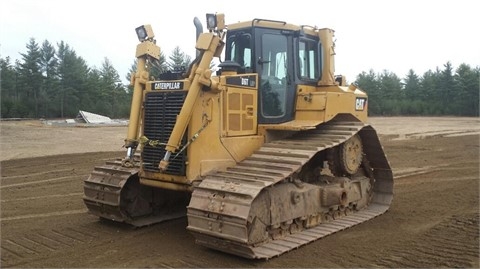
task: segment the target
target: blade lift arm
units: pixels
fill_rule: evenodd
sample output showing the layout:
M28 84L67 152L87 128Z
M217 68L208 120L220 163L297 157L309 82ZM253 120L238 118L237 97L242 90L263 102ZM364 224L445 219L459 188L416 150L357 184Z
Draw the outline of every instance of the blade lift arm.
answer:
M167 169L171 155L176 151L180 149L181 142L191 118L194 105L199 96L200 92L204 86L208 87L211 90L218 90L218 83L211 79L212 72L210 69L210 64L214 57L220 57L224 46L223 37L224 39L224 23L222 24L215 25L214 29L208 27L210 31L207 33L201 33L197 40L196 49L200 51L200 54L196 63L194 63L188 75L188 78L191 82L186 98L178 116L174 127L166 146L166 152L158 167L161 171L165 171ZM223 14L217 14L217 21L223 20ZM208 13L207 15L207 22L208 20Z
M137 65L135 74L132 74L130 83L134 86L131 107L127 136L124 146L127 150L127 155L122 161L122 165L126 167L134 167L134 154L139 142L139 131L141 112L141 108L143 100L143 93L146 87L146 84L149 79L149 73L147 67L148 60L157 61L160 59L160 47L156 45L154 38L153 32L150 25L142 25L136 29L138 37L141 43L137 45L136 51Z

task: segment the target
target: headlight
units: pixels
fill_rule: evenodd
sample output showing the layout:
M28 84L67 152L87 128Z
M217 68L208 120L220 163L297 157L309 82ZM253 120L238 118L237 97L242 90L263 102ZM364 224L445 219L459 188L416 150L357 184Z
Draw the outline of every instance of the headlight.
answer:
M217 21L216 16L215 14L206 14L207 29L209 30L213 30L215 29L217 25Z
M149 39L152 39L154 36L153 29L152 31L151 25L144 25L137 27L135 30L137 34L138 39L142 42Z

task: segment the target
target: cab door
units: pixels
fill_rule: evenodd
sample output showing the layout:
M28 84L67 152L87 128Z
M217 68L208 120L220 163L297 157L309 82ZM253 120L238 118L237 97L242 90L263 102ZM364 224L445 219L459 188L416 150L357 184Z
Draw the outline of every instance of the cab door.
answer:
M259 75L259 83L260 81L258 96L259 100L258 123L281 123L293 120L294 116L295 87L293 81L293 66L292 35L287 31L275 29L269 29L255 28L256 49L257 54L256 69Z

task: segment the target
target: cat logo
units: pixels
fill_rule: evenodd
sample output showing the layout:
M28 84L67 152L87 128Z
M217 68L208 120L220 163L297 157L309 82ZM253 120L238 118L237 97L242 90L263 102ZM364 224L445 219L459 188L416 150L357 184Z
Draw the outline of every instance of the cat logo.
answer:
M362 97L358 97L356 98L355 109L357 111L362 111L366 108L367 104L367 98Z

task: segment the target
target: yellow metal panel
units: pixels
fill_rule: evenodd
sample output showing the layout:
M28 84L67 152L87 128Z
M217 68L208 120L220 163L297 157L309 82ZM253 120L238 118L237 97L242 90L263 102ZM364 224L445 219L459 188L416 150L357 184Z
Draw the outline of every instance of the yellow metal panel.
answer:
M205 176L210 172L213 170L216 171L220 171L224 170L228 167L233 167L236 163L237 162L231 159L216 159L214 160L204 160L200 161L200 174L201 176Z
M236 136L253 135L257 133L257 115L256 111L257 105L257 90L233 87L228 87L224 95L224 112L225 136Z
M140 184L150 186L157 188L168 189L176 191L187 191L191 192L192 190L192 186L190 185L184 185L176 183L172 183L163 181L153 180L144 178L140 178Z
M326 94L323 92L315 92L311 93L299 93L298 96L296 103L296 111L303 111L301 110L313 111L311 110L317 111L324 110L326 105L327 97L326 99Z
M190 181L184 176L171 175L167 174L152 172L141 170L139 174L140 178L144 178L150 180L161 181L178 184L190 184Z
M241 103L240 96L241 98L241 93L234 92L233 90L232 90L227 93L228 95L227 102L228 100L228 109L232 111L235 110L240 110L241 108Z
M181 176L165 174L162 173L150 172L143 171L142 176L143 177L157 180L162 181L173 183L188 184L190 183L185 176Z
M327 103L325 111L325 122L333 118L339 114L349 114L357 118L363 122L367 122L367 109L366 105L367 99L366 95L359 94L355 94L351 92L346 93L327 93ZM365 101L363 109L358 109L357 99L363 99Z
M196 49L203 50L208 50L212 42L212 40L214 37L214 35L210 33L202 33L198 38L196 45Z
M221 138L222 143L230 154L237 162L241 161L252 154L256 150L261 147L264 142L265 137L262 135L249 136L231 137Z
M237 135L241 135L242 128L241 127L241 115L239 112L238 114L234 113L230 113L229 115L228 113L228 129L227 134L230 134L231 136L237 134Z
M217 27L220 31L221 30L225 29L225 15L222 13L217 13L216 16L217 23Z
M297 111L295 117L295 118L299 120L294 120L296 121L313 122L317 122L322 123L324 118L325 118L325 110L317 111L319 110L303 110L301 111Z
M148 55L156 59L159 59L160 55L160 47L149 41L145 41L137 45L136 54L136 56L137 58L145 55Z

